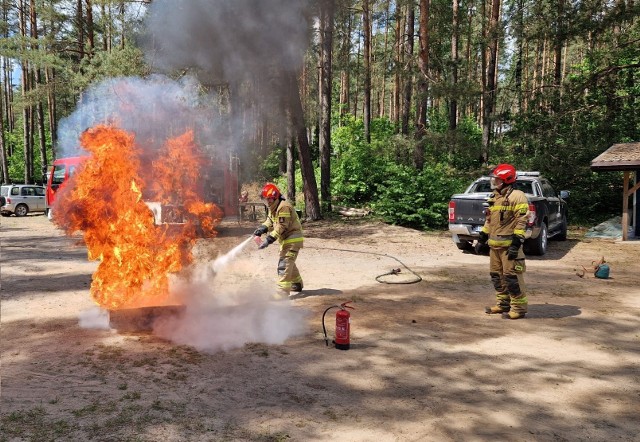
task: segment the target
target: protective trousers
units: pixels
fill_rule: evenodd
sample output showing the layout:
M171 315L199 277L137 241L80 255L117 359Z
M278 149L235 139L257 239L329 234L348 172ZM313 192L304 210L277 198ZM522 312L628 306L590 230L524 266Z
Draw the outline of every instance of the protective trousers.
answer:
M293 283L302 283L302 278L297 267L295 262L298 256L299 251L302 246L300 242L296 243L283 244L280 249L278 265L277 270L279 279L278 280L278 293L281 297L285 297L290 293Z
M497 306L505 312L511 310L516 313L527 313L528 303L525 291L524 277L523 276L526 269L523 250L521 248L517 259L513 260L508 260L508 247L502 247L496 248L492 247L490 250L490 272L491 280L496 291Z

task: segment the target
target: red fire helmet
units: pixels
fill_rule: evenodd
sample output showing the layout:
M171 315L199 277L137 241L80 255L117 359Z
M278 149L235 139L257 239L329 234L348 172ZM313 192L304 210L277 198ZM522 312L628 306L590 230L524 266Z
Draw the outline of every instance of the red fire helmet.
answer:
M491 172L491 177L495 177L500 179L506 184L513 184L516 180L516 170L513 165L507 164L500 164Z
M276 199L280 198L281 194L280 190L278 188L275 184L271 183L267 183L263 188L261 194L262 198L269 199Z

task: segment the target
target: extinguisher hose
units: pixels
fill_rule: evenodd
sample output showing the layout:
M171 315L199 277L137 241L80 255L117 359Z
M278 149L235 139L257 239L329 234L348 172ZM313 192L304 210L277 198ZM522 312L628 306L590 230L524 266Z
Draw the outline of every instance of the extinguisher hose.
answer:
M337 248L320 247L306 246L306 248L310 248L322 250L330 250L346 252L375 255L387 257L396 261L404 267L407 271L416 277L406 280L396 281L384 280L383 277L391 275L397 275L402 272L400 268L393 269L389 272L376 276L376 281L387 284L411 284L421 282L423 278L397 258L387 254L354 250Z
M422 278L417 274L407 267L405 265L405 268L415 275L415 278L410 279L406 280L397 281L383 280L382 278L389 275L397 275L401 273L401 269L399 268L393 269L389 272L376 276L376 281L387 284L411 284L416 283L422 281Z
M324 311L324 312L322 316L322 322L323 330L326 344L327 348L329 345L326 328L325 325L325 316L328 311L333 308L340 308L340 306L338 305L334 305L329 307Z
M308 249L325 250L335 250L339 252L343 252L360 253L366 255L370 255L383 256L395 260L410 273L412 273L415 277L410 279L406 279L401 281L386 281L381 278L391 275L398 275L400 271L399 267L381 275L376 276L376 281L385 284L413 284L422 281L422 277L412 270L404 263L394 256L389 255L385 253L366 252L359 250L340 249L331 247L314 247L304 246Z

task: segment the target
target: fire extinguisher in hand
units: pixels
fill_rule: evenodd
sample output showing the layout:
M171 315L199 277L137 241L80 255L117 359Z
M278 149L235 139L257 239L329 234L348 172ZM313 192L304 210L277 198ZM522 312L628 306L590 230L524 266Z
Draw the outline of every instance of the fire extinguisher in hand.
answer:
M350 347L350 314L347 309L354 309L354 307L347 305L353 301L349 301L341 304L328 307L324 312L322 318L322 323L326 345L329 346L327 335L324 319L327 312L333 308L338 308L336 316L335 340L332 342L335 344L335 348L342 350L348 350Z

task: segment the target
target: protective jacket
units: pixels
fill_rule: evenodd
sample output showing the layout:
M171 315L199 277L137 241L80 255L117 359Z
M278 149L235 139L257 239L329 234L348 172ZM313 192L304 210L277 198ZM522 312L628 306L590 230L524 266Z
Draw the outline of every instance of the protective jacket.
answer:
M517 235L524 238L528 217L528 209L529 205L526 196L522 191L514 189L513 186L507 186L499 190L494 190L488 201L489 207L487 216L482 231L489 235L488 244L492 248L501 247L510 247L512 240L512 235Z
M303 242L302 227L298 216L292 204L283 199L276 199L269 207L267 218L263 223L268 229L271 236L278 240L281 246L296 243L301 247Z

